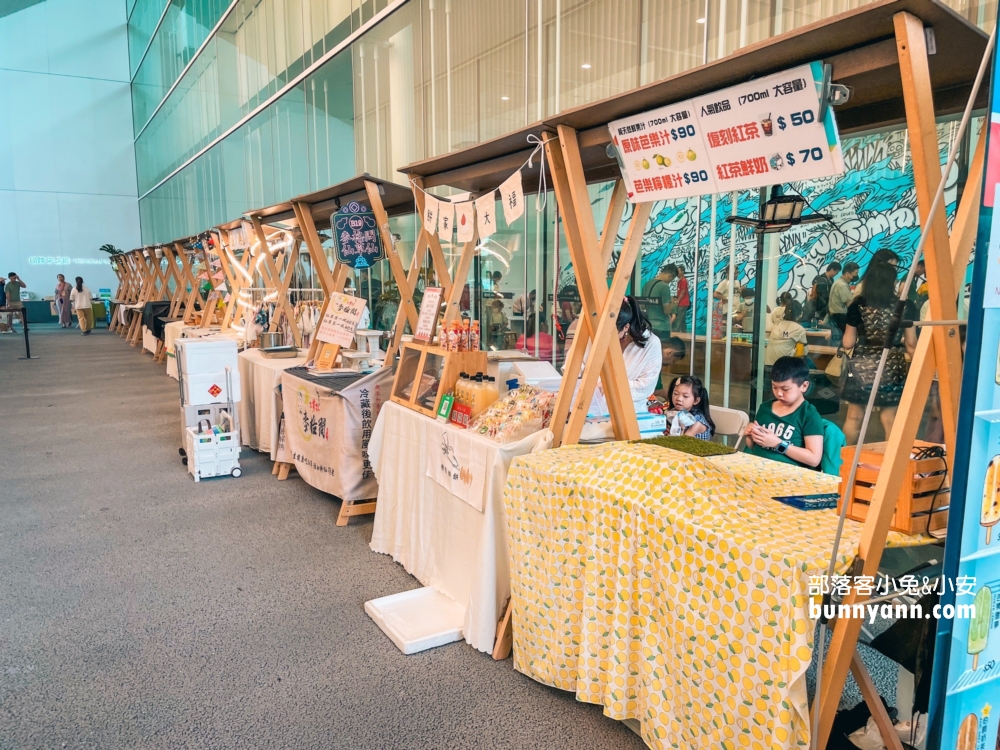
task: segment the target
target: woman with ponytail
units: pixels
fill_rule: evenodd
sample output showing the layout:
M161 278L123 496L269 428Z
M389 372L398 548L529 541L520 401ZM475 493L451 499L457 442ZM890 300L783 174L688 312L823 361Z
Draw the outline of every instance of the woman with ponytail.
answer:
M616 320L618 340L623 354L628 384L637 415L647 412L647 399L653 394L662 369L662 355L660 339L653 333L649 321L642 312L634 296L629 295L624 298ZM602 383L599 383L591 403L590 415L605 415L609 413Z
M92 295L88 287L85 286L82 277L75 277L75 287L71 290L70 295L71 303L78 318L82 335L89 335L94 326L94 320L92 306Z

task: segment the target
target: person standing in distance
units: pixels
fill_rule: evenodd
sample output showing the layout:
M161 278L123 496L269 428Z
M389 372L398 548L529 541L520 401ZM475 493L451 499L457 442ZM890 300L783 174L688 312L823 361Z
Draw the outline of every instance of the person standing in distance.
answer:
M78 318L82 335L89 335L94 325L94 321L92 303L92 296L90 290L84 285L82 277L75 277L75 286L71 292L70 297L73 308Z
M11 311L16 311L21 318L23 324L23 305L21 301L21 289L26 288L26 284L21 280L16 272L10 272L8 275L8 282L4 285L4 290L6 297L6 308ZM13 314L11 317L11 333L15 332L13 325Z

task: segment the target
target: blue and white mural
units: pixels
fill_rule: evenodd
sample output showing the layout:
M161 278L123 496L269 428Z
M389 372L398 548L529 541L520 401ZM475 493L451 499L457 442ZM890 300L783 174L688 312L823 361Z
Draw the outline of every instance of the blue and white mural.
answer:
M863 273L873 252L882 248L893 249L908 264L919 239L919 224L907 133L904 129L844 139L845 174L839 177L792 184L791 192L798 189L809 203L805 213L819 212L831 215L835 221L802 226L776 236L779 256L775 296L786 290L802 300L816 275L831 261L857 261ZM690 281L693 275L695 238L698 231L698 199L656 202L643 240L642 279L650 279L664 263L672 262L684 268ZM739 285L756 285L756 237L751 229L728 224L724 219L732 214L732 194L719 194L715 208L715 251L714 280L728 268L731 247L735 253L735 278ZM709 295L705 280L709 269L712 215L712 198L707 196L701 200L701 235L699 240L698 307L703 312ZM743 191L737 196L737 215L755 218L759 208L757 191ZM957 130L957 121L938 125L939 150L943 165ZM949 223L953 220L956 204L958 169L952 171L945 195ZM595 212L602 221L612 184L598 187L593 194ZM631 215L630 206L618 234L617 248L625 241ZM561 274L561 286L574 283L571 266L565 265ZM704 333L704 312L699 316L698 331ZM973 134L978 134L982 121L974 123Z

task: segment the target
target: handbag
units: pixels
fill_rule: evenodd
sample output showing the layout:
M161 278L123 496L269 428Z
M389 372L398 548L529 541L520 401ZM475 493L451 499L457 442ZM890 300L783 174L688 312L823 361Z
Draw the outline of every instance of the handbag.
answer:
M825 373L831 382L836 385L843 385L843 379L845 378L847 369L846 365L850 357L850 351L846 350L842 347L838 347L836 354L831 359L825 369Z

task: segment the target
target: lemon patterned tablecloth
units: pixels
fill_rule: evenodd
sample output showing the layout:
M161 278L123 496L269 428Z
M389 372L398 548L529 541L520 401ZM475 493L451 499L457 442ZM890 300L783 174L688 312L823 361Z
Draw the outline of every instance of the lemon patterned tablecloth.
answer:
M786 748L807 746L809 730L805 675L812 653L813 628L807 610L809 576L825 574L837 522L835 510L800 511L770 499L774 495L836 492L839 479L743 454L702 459L651 445L611 443L595 446L573 446L521 457L512 464L505 495L510 539L515 668L544 684L575 692L579 700L602 705L610 718L640 720L644 739L653 748ZM857 549L862 525L848 521L837 566L844 571Z

